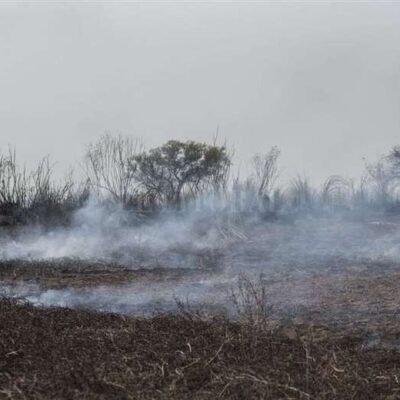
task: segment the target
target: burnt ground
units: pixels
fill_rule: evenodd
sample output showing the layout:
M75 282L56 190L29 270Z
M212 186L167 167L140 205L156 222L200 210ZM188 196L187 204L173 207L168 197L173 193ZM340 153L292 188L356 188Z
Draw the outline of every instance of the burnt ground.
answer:
M80 288L95 287L103 285L112 286L124 285L141 280L162 281L169 280L175 282L187 275L199 275L199 271L194 269L172 268L134 268L121 265L116 263L93 261L66 259L61 260L50 260L30 261L18 260L0 261L0 281L10 285L23 283L30 284L36 284L43 290L49 289Z
M162 313L146 318L77 309L36 307L17 300L0 300L0 399L212 399L218 398L249 399L400 399L400 335L399 300L400 270L396 264L362 263L340 263L298 271L272 271L263 278L267 301L273 302L274 306L264 325L249 325L249 321L236 322L223 316L200 316L187 308L172 314ZM196 280L201 274L198 270L134 270L115 265L64 260L61 266L59 262L3 262L0 269L0 280L12 284L36 282L42 289L105 285L116 288L130 282L174 282L190 277Z
M318 264L304 268L280 268L268 270L261 278L266 292L266 301L274 308L274 319L309 321L339 325L353 324L369 330L372 325L389 324L400 319L400 265L392 262L349 262L339 259L323 265ZM17 260L0 262L0 282L10 288L17 288L15 293L18 298L18 288L22 285L34 285L38 293L50 290L76 289L75 295L81 291L93 290L94 296L99 295L98 302L108 302L109 296L96 292L97 288L107 288L108 293L122 289L126 293L137 290L146 291L153 285L156 293L164 289L172 301L172 290L180 284L188 286L205 278L213 281L213 285L204 296L205 301L209 293L219 292L218 302L229 302L230 288L235 286L240 272L236 271L203 270L188 268L141 268L137 269L112 263L67 259L49 261L25 261ZM259 272L253 273L249 270L248 275L254 280L259 280ZM82 306L94 307L83 302ZM129 314L129 304L126 312Z
M0 261L0 290L15 287L16 298L21 288L30 288L27 292L36 304L60 304L57 299L75 300L70 306L75 309L33 306L17 300L4 299L0 301L0 399L214 399L218 398L257 399L400 399L400 246L400 229L386 234L388 227L375 224L342 231L341 226L320 230L275 226L236 242L224 251L224 257L187 257L175 252L161 267L157 267L158 253L149 252L148 260L142 266L65 258L43 261ZM200 303L215 295L220 304L229 301L222 292L237 282L237 276L244 271L252 279L257 280L260 272L268 311L263 323L254 325L248 309L236 321L231 313L229 320L218 307L200 316L195 313L196 307L181 309L172 301L174 313L159 312L146 318L138 316L143 294L147 303L160 293L163 302L177 286L182 289L179 293L200 291ZM114 302L120 314L98 313ZM257 302L250 295L250 306L257 308Z
M0 398L23 399L212 399L220 398L247 399L400 399L400 356L396 349L374 345L364 333L308 324L280 325L270 329L257 330L244 324L233 323L221 318L202 320L190 314L160 315L150 318L130 318L119 315L57 308L43 309L2 299L0 306ZM395 334L400 338L400 331L397 325Z

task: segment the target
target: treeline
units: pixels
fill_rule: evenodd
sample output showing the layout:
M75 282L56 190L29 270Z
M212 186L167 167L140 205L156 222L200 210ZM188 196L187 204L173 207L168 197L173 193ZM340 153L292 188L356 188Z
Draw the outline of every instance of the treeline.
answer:
M164 209L185 210L192 208L213 207L219 211L243 216L252 215L262 218L277 218L281 215L304 213L365 212L376 210L391 212L400 211L399 201L400 175L400 147L393 148L391 152L375 163L367 163L364 175L356 181L336 176L329 177L320 188L312 187L307 178L297 176L286 187L278 186L280 150L275 147L263 154L257 154L252 161L252 173L244 179L232 175L233 152L228 150L226 145L210 144L191 141L184 142L172 140L157 148L146 150L142 143L129 137L106 135L88 146L83 162L83 179L76 182L71 171L61 183L54 179L53 169L48 157L41 160L35 169L29 171L18 163L15 151L10 150L0 156L0 225L10 225L34 223L48 224L61 223L68 224L74 211L82 207L93 196L102 202L117 204L140 215L154 215Z

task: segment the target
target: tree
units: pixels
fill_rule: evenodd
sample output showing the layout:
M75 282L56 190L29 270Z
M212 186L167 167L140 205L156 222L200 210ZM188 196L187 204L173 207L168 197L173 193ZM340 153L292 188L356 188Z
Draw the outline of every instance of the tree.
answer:
M256 154L253 159L253 165L255 173L253 177L258 199L262 208L263 212L269 212L271 208L271 198L273 188L279 175L278 166L278 159L280 155L280 150L274 145L266 154Z
M269 196L278 177L279 173L277 163L278 159L280 155L280 151L275 145L270 151L265 154L256 154L253 159L253 163L255 172L255 179L257 187L257 192L260 197L265 196Z
M376 199L381 206L387 206L391 201L397 186L399 175L399 165L397 165L398 160L387 158L382 158L374 163L366 163L366 168L368 181L371 183L375 193Z
M213 185L224 177L230 165L230 159L224 146L209 145L192 141L183 142L172 140L162 146L143 153L135 157L135 168L137 168L137 179L145 188L148 193L156 196L160 199L165 200L170 204L180 205L183 193L188 193L194 195L205 189L210 185Z
M124 137L120 136L114 137L108 134L101 137L97 143L89 145L85 158L85 166L86 174L91 186L100 193L105 191L112 196L114 200L123 204L127 204L137 192L136 172L135 157L143 150L140 142L129 137Z

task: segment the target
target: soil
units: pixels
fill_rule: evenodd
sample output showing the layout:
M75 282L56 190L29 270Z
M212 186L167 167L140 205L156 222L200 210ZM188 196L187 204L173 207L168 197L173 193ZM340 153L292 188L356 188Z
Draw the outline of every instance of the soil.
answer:
M261 330L242 324L230 322L223 318L202 319L190 314L159 315L151 318L131 318L120 315L59 308L42 309L3 298L0 305L0 398L12 399L220 399L400 399L400 354L396 348L378 343L376 337L358 331L311 324L284 324ZM389 333L381 326L380 337L400 341L400 325L393 324Z

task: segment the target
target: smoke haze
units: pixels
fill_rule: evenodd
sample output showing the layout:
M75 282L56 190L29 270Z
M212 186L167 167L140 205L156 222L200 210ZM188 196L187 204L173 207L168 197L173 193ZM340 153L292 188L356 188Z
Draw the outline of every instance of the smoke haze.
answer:
M81 159L83 146L97 139L105 130L141 137L151 148L171 138L209 141L216 132L236 149L237 160L244 163L256 152L278 145L282 150L282 164L288 176L304 172L318 181L331 174L356 175L363 169L362 157L373 159L398 142L400 123L400 4L396 2L202 2L126 2L56 3L33 2L0 3L0 50L3 58L0 67L0 134L2 146L16 145L20 158L31 164L45 154L51 154L62 170Z
M261 274L268 284L274 304L286 310L296 307L322 304L321 295L312 283L315 277L329 275L331 280L350 273L362 276L396 269L400 255L400 220L370 213L368 218L349 218L337 213L328 217L318 217L305 214L294 219L271 222L261 220L257 215L240 218L228 209L230 204L203 199L201 208L196 202L178 215L170 210L151 221L142 222L138 216L115 205L101 204L92 199L86 206L76 212L71 226L44 230L27 226L21 233L1 236L0 262L4 263L15 260L20 263L29 262L33 269L49 261L62 270L66 260L89 264L96 262L136 271L153 270L165 271L165 279L155 279L127 282L117 287L105 284L97 287L54 289L45 289L32 282L11 284L4 282L1 287L3 293L24 298L36 304L91 308L128 313L149 313L155 309L170 310L176 307L174 298L189 299L191 304L204 304L215 307L227 307L229 294L239 275L245 273L255 279ZM333 287L337 291L343 283L339 280ZM168 270L177 272L168 277Z

